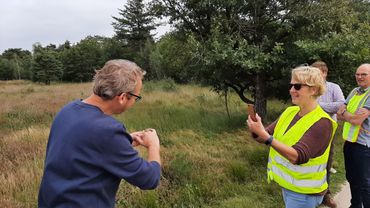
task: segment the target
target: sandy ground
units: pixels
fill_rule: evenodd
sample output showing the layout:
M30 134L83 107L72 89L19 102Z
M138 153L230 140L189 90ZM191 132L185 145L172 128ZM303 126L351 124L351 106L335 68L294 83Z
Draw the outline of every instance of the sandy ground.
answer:
M334 200L337 204L338 205L337 208L346 208L350 207L350 203L351 195L350 191L349 184L347 181L346 183L342 185L341 191L337 193L334 197ZM323 207L327 207L325 206L320 206Z
M340 192L339 192L335 195L334 199L337 203L338 204L338 208L348 208L350 205L351 194L350 191L349 184L347 181L342 187Z

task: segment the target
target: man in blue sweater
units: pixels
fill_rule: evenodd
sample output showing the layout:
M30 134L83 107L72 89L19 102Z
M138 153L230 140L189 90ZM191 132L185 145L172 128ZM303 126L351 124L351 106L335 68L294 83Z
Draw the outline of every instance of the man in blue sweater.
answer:
M101 208L115 207L115 196L122 179L142 189L153 189L157 187L160 179L160 144L155 129L149 129L129 134L123 124L114 119L112 115L121 113L129 109L141 98L140 93L142 86L142 80L145 72L134 63L126 60L111 60L106 63L102 69L97 71L94 78L93 94L86 99L73 101L62 108L53 121L47 146L44 173L40 187L38 203L39 208L59 208L64 207L73 208L78 207ZM142 159L133 147L138 145L146 147L148 152L147 160Z

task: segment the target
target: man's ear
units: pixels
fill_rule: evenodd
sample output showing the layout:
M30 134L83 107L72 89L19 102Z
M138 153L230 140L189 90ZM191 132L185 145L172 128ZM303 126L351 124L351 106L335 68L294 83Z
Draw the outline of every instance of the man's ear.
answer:
M127 93L121 93L121 94L116 96L116 98L117 98L119 102L126 102L128 98L127 97Z

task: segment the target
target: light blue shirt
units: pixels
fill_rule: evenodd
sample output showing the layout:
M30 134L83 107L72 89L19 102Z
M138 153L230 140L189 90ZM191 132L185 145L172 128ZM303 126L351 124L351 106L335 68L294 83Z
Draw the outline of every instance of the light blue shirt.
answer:
M358 143L365 146L370 147L370 119L369 117L365 119L360 127L365 130L360 131L362 130L360 130L357 142ZM370 99L368 98L365 103L363 107L369 110L370 110ZM347 104L352 97L353 96L348 96L345 103ZM368 87L366 90L362 90L365 91L365 92L370 89ZM361 88L356 88L359 89Z
M343 93L341 89L337 84L330 82L326 81L326 92L321 96L317 99L318 103L323 110L327 113L336 121L336 113L341 105L344 104L345 99Z

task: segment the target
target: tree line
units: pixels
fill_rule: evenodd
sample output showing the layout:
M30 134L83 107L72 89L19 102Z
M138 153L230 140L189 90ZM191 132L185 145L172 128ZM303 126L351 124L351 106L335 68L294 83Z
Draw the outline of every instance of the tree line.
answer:
M144 4L144 0L128 0L126 5L119 9L119 16L112 19L115 36L111 38L96 36L90 36L73 45L68 41L58 46L51 44L44 46L34 43L32 52L15 48L4 51L0 57L0 80L27 79L48 84L53 81L74 82L90 82L95 70L99 68L109 59L122 58L133 60L148 72L147 79L171 79L178 83L200 83L212 86L213 90L226 96L233 89L245 103L256 103L257 111L262 115L266 115L266 105L268 97L286 98L291 68L304 63L309 64L318 59L326 62L329 67L329 79L339 84L346 94L355 84L354 71L360 63L370 62L370 0L256 0L252 1L238 0L225 1L221 0L152 0ZM174 29L157 40L153 38L153 32L162 18L167 18Z

